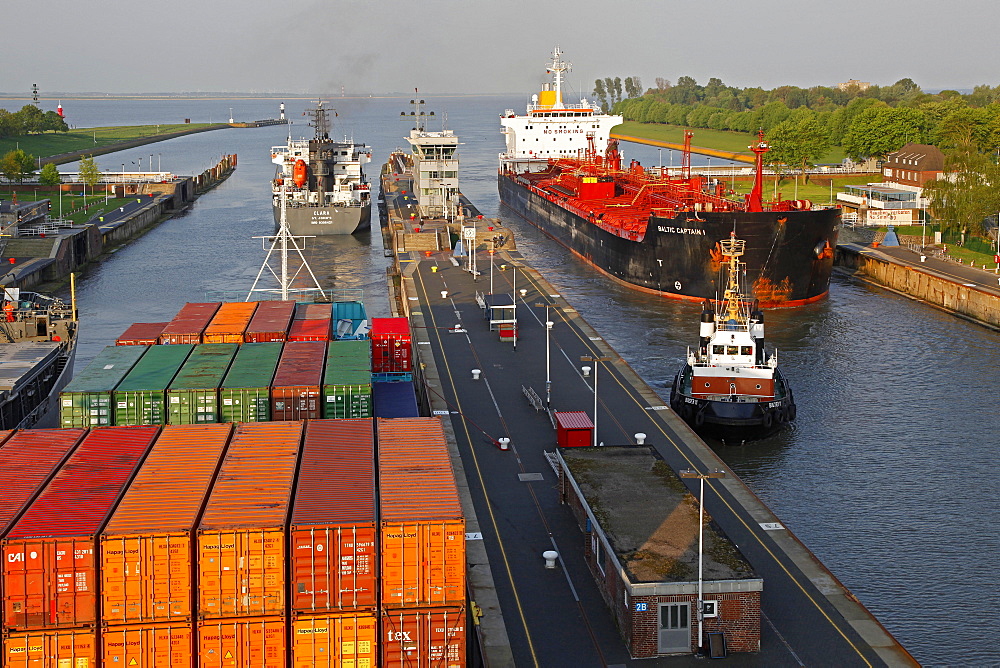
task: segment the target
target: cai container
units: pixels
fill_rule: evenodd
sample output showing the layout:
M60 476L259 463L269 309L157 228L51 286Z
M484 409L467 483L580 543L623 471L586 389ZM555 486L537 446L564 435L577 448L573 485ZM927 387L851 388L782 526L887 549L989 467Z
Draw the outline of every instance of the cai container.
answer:
M113 396L114 408L114 423L118 426L164 424L167 418L166 390L194 347L189 344L152 346L134 366L116 388Z
M466 598L465 522L440 418L376 419L380 511L381 603L388 608L463 605Z
M373 423L371 419L352 420L315 420L307 422L290 526L291 609L293 614L313 614L360 608L375 609L377 605L377 571L378 567Z
M134 323L121 335L116 339L115 346L144 346L157 345L164 329L169 323L164 322L160 323Z
M198 344L194 349L171 382L166 392L167 406L167 421L171 424L192 424L213 423L219 421L219 388L239 347L233 343Z
M238 423L203 514L197 534L199 619L253 616L280 615L285 613L285 537L303 427L302 422Z
M84 428L112 425L114 416L113 391L145 353L148 346L136 345L108 346L94 358L88 366L70 381L59 394L60 426L64 428Z
M320 397L327 346L326 342L315 341L287 342L283 349L275 375L271 392L271 416L273 420L298 420L322 417Z
M383 609L380 619L380 668L408 668L412 666L433 666L443 668L461 668L466 666L467 616L465 606L434 608Z
M97 622L99 576L98 571L99 535L111 513L159 431L159 427L108 427L91 431L2 541L4 577L4 630L10 632L66 627L94 626Z
M214 481L222 455L230 438L232 425L226 424L164 426L140 470L130 485L100 537L102 620L105 625L187 622L193 618L195 594L194 581L194 534L205 499Z
M378 616L374 611L357 611L353 612L298 617L291 624L292 668L342 668L346 666L375 668L380 665L378 661Z
M202 343L243 343L246 330L252 318L257 307L257 302L224 302L219 308L202 334Z
M220 402L220 422L258 422L271 420L270 389L282 350L282 342L243 344L237 353L219 390Z
M186 303L178 313L167 325L161 334L160 339L160 344L197 344L202 342L202 334L220 307L221 303Z
M266 301L260 302L244 334L245 343L282 342L286 340L287 332L295 310L295 302L289 301Z

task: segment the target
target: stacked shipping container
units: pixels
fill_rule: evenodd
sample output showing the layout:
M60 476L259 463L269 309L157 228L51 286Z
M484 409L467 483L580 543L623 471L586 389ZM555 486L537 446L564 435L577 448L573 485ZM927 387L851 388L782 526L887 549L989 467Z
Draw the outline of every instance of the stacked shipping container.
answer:
M295 302L289 301L270 301L260 302L244 334L245 343L284 342L286 337L295 309Z
M114 414L113 391L131 370L147 350L147 346L129 345L123 347L109 346L99 353L83 371L75 376L60 394L60 426L66 428L83 428L112 425Z
M136 345L147 346L158 344L164 329L168 323L133 323L116 341L116 346L123 346Z
M167 390L168 420L169 424L191 424L214 423L219 421L219 388L238 349L238 345L229 343L196 345Z
M322 417L320 403L320 387L322 380L327 343L319 341L301 341L285 343L278 365L271 390L271 417L275 420L297 420Z
M465 523L441 421L436 418L377 419L380 511L381 615L381 667L409 666L428 657L437 665L462 666L465 659L465 604L466 592Z
M372 364L372 372L376 380L412 380L412 336L407 318L373 318L371 330Z
M202 342L202 334L221 305L220 303L187 303L166 326L161 334L160 339L160 344L197 344Z
M353 418L372 417L372 388L371 377L370 344L368 340L331 341L328 348L323 384L323 393L322 416L326 418Z
M220 387L220 420L226 422L259 422L271 420L270 389L282 350L282 342L273 343L253 343L241 345L227 374Z
M257 307L257 302L226 302L221 305L204 331L202 337L202 343L234 343L239 344L245 341L244 333L248 326Z
M194 346L190 344L151 346L114 390L114 424L118 426L164 424L167 418L165 397L167 389L176 374L187 358Z

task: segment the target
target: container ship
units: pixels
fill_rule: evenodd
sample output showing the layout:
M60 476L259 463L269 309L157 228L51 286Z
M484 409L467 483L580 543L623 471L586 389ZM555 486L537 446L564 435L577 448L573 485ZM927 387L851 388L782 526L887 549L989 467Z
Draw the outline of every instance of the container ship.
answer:
M500 120L507 148L499 157L498 192L502 203L602 272L628 286L666 297L694 300L717 299L725 289L724 262L719 241L734 231L745 241L748 291L764 307L798 306L827 295L841 215L840 208L814 208L809 200L762 200L763 155L770 149L762 133L750 149L757 155L753 187L749 195L738 197L721 182L690 173L690 133L686 133L683 166L676 174L662 168L646 170L636 160L625 166L616 141L609 139L611 128L623 118L601 113L599 108L585 99L574 105L562 101L562 76L570 68L556 48L549 69L554 81L532 99L524 116L507 109Z
M778 368L776 351L767 357L764 347L764 316L757 303L746 300L740 283L746 266L740 261L746 244L733 234L719 243L728 269L728 281L723 298L716 307L707 299L701 317L699 346L693 351L689 349L686 364L675 377L670 394L671 408L697 431L738 443L767 436L796 418L796 407L791 389Z
M58 394L71 378L75 353L77 324L74 310L57 298L16 288L4 288L0 318L0 429L27 428L37 426L54 426L56 419L55 409Z
M286 145L271 147L272 162L277 165L275 177L272 182L272 199L275 224L280 227L282 198L286 205L287 225L293 235L346 235L370 229L371 210L370 187L362 167L371 160L371 148L346 138L339 142L331 139L329 115L321 100L315 108L308 111L314 131L314 138L293 140L290 134Z

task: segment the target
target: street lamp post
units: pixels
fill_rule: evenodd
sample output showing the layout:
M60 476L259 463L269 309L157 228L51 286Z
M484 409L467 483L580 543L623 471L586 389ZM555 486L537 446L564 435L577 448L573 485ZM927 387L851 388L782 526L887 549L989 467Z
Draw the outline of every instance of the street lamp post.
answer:
M697 603L698 625L698 648L700 654L703 644L703 568L704 498L704 482L706 478L725 478L726 472L717 468L708 473L701 474L691 469L681 470L679 474L681 478L699 478L699 536L698 559L698 596Z
M598 417L597 413L598 409L598 368L601 362L612 361L612 357L581 356L580 360L586 362L593 362L594 380L594 398L593 421L594 428L593 431L593 446L597 448L598 442Z
M550 333L554 324L549 317L549 309L551 305L546 303L536 303L535 307L545 307L546 318L544 324L546 331L546 406L550 408L551 400L551 386L550 363Z

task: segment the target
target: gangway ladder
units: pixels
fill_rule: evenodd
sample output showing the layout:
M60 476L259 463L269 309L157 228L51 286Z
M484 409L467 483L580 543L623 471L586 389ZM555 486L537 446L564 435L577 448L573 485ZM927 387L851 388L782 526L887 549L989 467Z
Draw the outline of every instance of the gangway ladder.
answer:
M281 300L288 301L290 293L315 293L322 296L324 293L317 279L308 264L303 253L305 241L310 236L293 236L287 226L286 201L286 186L282 185L280 197L280 225L276 235L255 237L261 239L264 246L269 239L271 243L264 261L245 301L252 301L255 293L271 293L280 292ZM279 284L278 290L256 287L265 271L269 271ZM292 288L292 283L304 270L308 273L315 287L299 288ZM290 276L288 258L290 250L295 252L299 257L300 263L297 269ZM280 268L277 272L270 262L275 252L279 255ZM302 240L302 247L300 247L297 240Z

